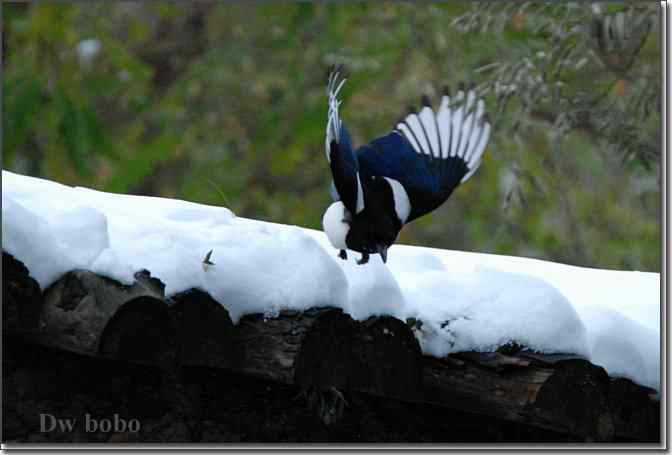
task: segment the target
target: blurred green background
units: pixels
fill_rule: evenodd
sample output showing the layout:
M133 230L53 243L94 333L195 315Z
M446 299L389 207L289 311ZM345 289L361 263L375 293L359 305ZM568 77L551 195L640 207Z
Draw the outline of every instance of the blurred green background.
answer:
M73 3L3 4L3 169L107 191L179 198L201 203L227 206L240 216L321 229L322 212L329 205L329 170L324 154L326 106L324 87L329 66L342 63L349 72L341 112L358 146L388 132L409 104L417 104L423 92L437 101L440 87L464 80L477 82L496 126L481 169L438 210L404 228L400 243L526 256L595 267L660 271L660 88L659 7L654 3L401 3L395 2L341 3L83 2Z

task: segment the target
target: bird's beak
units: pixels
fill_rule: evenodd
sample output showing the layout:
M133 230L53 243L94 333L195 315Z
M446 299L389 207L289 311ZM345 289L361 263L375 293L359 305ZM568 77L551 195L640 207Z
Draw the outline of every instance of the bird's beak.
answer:
M388 262L387 261L387 249L389 248L383 245L379 245L377 249L384 263Z

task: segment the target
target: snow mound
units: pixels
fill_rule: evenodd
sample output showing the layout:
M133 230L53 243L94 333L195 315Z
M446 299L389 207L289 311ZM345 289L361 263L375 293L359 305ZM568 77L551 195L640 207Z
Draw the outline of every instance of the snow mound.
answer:
M73 188L3 171L3 249L23 262L44 290L63 274L76 268L87 269L130 285L137 270L146 269L166 284L166 294L170 295L194 288L202 289L224 304L235 323L245 314L262 313L272 316L282 308L304 309L314 306L335 306L350 312L347 280L341 269L315 241L298 228L253 222L237 218L227 209L162 198L116 195L79 188ZM203 270L202 260L211 249L213 265L207 272Z
M562 294L543 280L523 274L506 272L479 265L471 267L448 269L435 257L425 252L421 255L409 248L395 252L394 261L389 264L396 276L403 277L402 288L407 305L406 316L422 320L428 327L428 335L421 340L424 351L436 356L467 350L492 351L512 340L541 352L570 352L589 357L586 329L576 311ZM422 263L429 264L431 268L423 268Z
M130 285L135 272L145 268L165 283L167 296L193 288L203 289L226 307L235 323L245 314L261 313L273 318L282 308L303 310L317 305L341 308L359 321L374 315L386 314L405 320L410 317L423 322L418 335L424 353L437 356L465 350L490 351L512 340L540 352L577 353L606 368L611 375L623 376L659 390L660 274L589 269L531 259L396 245L390 249L387 266L376 256L364 267L354 263L358 254L350 251L348 261L340 260L322 232L236 217L229 209L170 199L110 194L2 171L3 249L23 262L43 290L71 269L87 269ZM204 270L202 260L211 249L213 265Z

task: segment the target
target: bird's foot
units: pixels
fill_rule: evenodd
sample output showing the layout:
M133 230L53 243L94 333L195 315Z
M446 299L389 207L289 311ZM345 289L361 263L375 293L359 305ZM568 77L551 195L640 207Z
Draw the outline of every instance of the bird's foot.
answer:
M360 265L361 265L365 264L369 262L369 254L367 253L362 253L362 257L358 260L357 259L357 264Z
M342 259L343 260L347 260L348 257L347 254L346 250L341 249L338 255L338 257Z

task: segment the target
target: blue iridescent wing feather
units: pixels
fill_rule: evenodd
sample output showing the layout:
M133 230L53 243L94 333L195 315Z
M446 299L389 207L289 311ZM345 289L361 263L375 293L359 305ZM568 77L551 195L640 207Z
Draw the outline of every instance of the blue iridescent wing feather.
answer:
M360 171L363 177L382 176L394 179L401 183L408 195L411 205L411 211L406 223L434 210L446 200L468 170L464 162L460 159L435 160L423 155L416 153L406 138L398 133L394 132L375 140L366 146L360 147L357 152L360 165Z
M476 99L475 91L471 88L467 93L461 88L453 100L446 91L437 110L432 109L427 100L423 100L424 107L418 113L412 112L399 122L392 132L358 149L356 153L362 177L384 176L394 179L401 183L408 195L411 206L411 212L406 223L432 211L442 204L459 184L469 178L479 166L489 138L490 125L484 113L484 101Z

